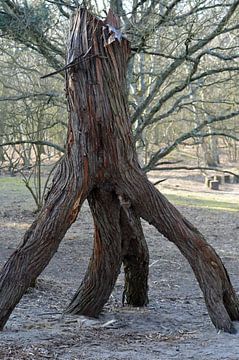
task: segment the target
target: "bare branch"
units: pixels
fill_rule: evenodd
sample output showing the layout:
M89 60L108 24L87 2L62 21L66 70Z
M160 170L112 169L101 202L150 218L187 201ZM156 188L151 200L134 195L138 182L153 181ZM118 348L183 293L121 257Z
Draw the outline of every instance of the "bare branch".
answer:
M225 133L227 132L219 131L213 131L209 133L197 133L197 135L196 136L201 138L213 136L220 136L233 139L234 140L239 142L239 137L235 136L236 135Z
M151 120L155 113L158 112L162 105L175 94L179 92L180 92L186 88L191 80L192 76L196 73L199 63L200 59L200 55L197 60L198 61L195 61L191 70L189 74L186 78L184 82L183 82L179 85L176 86L168 92L159 100L157 105L152 108L150 112L144 119L144 120L137 129L135 137L135 141L137 141L139 137L139 135L143 130L145 127L151 123Z
M45 96L48 97L52 98L53 97L57 97L61 96L61 94L53 92L44 92L46 93L24 94L16 96L8 96L10 97L4 96L0 97L0 101L17 101L30 98L45 97Z
M227 170L220 169L213 167L203 167L197 166L193 167L189 166L181 166L177 167L159 167L153 168L150 170L157 171L155 170L164 171L181 170L192 170L213 171L223 173L227 173L237 177L239 177L239 174L237 174L231 171Z
M4 36L14 38L14 40L20 43L24 44L28 47L33 49L44 56L47 60L50 65L54 68L62 68L62 62L57 59L56 55L60 56L63 60L64 56L64 51L47 38L46 34L42 30L38 24L31 22L29 24L28 17L32 17L32 13L28 15L29 10L27 6L21 6L14 2L10 0L6 0L1 3L4 10L1 15L5 17L4 21L0 23L0 29Z
M197 134L201 135L199 131L205 127L206 126L216 122L228 120L234 117L239 115L239 110L228 114L215 117L215 116L210 117L199 125L193 129L188 132L185 133L180 136L170 145L162 149L159 149L151 158L148 164L144 167L144 171L148 171L152 169L159 160L167 155L173 151L179 144L183 143L186 139L197 137Z
M170 75L191 56L196 52L201 49L221 33L239 5L239 0L238 0L233 2L233 3L228 10L227 14L225 15L214 30L208 35L201 39L194 45L184 50L179 57L164 70L160 75L155 82L154 86L152 88L150 93L138 107L134 114L133 114L131 119L133 123L139 118L155 97L156 94L159 90L162 85L168 77Z
M143 48L141 49L132 47L131 49L133 52L140 53L138 52L149 55L157 56L169 59L173 59L174 60L178 59L178 57L169 55L163 53L151 51L148 51Z
M226 55L215 51L213 49L209 49L205 51L205 54L211 55L211 56L219 58L221 60L227 61L232 60L239 58L239 54Z
M169 91L163 96L158 101L157 105L153 106L148 114L144 116L144 121L140 123L137 129L135 137L135 141L137 141L141 133L144 129L147 126L166 117L172 113L176 108L183 98L187 98L187 95L180 97L175 103L173 107L164 114L158 116L156 120L152 117L159 111L164 103L173 97L177 93L182 91L188 86L189 82L194 82L202 78L220 73L227 72L238 71L239 67L233 66L222 68L214 69L210 69L197 75L192 75L196 73L198 64L202 54L200 54L195 65L186 79L181 84L176 86Z
M55 148L56 150L61 152L64 153L65 151L65 149L59 145L53 143L48 141L42 140L21 140L19 141L11 141L3 143L0 143L0 147L11 146L25 144L43 145L44 145Z

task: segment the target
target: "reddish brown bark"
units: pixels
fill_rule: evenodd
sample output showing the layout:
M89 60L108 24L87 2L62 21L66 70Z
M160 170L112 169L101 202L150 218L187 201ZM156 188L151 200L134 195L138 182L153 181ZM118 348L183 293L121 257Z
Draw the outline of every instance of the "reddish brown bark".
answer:
M135 306L142 306L147 304L148 300L147 294L148 288L147 282L148 278L148 252L140 221L129 209L130 214L124 212L127 210L122 208L122 202L120 202L115 192L108 186L104 184L101 189L94 189L89 196L88 199L94 221L95 229L93 253L85 276L80 286L69 305L65 311L66 313L81 314L94 317L99 315L108 299L112 291L118 276L122 262L124 262L125 276L125 287L124 294L128 304Z
M44 206L37 219L26 234L23 242L7 262L0 275L0 329L4 326L9 316L29 285L43 270L57 249L59 244L65 233L76 217L83 201L88 197L95 225L94 251L87 272L83 281L66 312L97 316L107 300L113 288L123 260L125 271L125 294L127 302L134 305L146 305L147 299L148 253L139 218L144 218L176 245L189 262L201 287L210 316L216 328L231 332L235 331L231 320L239 319L239 309L238 300L227 273L219 257L199 232L154 187L147 179L138 165L137 158L133 143L127 107L126 90L125 84L127 64L130 52L129 43L107 24L117 25L117 20L110 12L106 22L97 19L84 10L78 10L73 18L68 50L66 82L67 95L69 106L69 119L66 154L59 166Z
M122 262L121 247L121 233L119 220L120 218L120 208L118 199L115 193L102 190L95 189L89 197L89 202L92 212L95 228L93 253L85 276L79 288L65 312L75 314L81 314L94 317L99 315L104 305L107 301L112 291L118 276Z
M137 167L126 174L121 173L121 183L119 180L118 195L123 193L126 198L130 199L131 205L137 210L137 214L153 225L166 237L176 245L189 262L193 270L203 294L210 318L217 329L221 329L228 332L236 332L231 321L239 319L239 305L238 298L232 286L227 272L221 260L214 250L206 241L200 232L187 220L178 211L147 179Z
M12 311L30 285L44 269L56 251L62 238L76 217L80 207L87 195L88 186L90 186L90 181L86 188L83 182L83 176L77 178L74 175L74 167L72 158L67 156L62 161L55 176L51 191L47 199L44 207L35 221L26 233L22 243L5 264L0 274L0 328L1 330L9 317Z

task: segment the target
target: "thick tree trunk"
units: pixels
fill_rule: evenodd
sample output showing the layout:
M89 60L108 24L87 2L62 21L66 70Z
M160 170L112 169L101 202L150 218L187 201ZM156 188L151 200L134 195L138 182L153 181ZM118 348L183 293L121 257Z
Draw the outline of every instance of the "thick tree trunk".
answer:
M127 174L121 173L122 182L118 182L119 186L117 192L124 195L127 200L131 202L132 207L136 210L138 215L153 225L166 237L176 245L189 262L197 279L204 296L209 315L215 327L231 333L235 332L233 325L231 320L239 320L239 304L237 296L231 284L226 270L221 260L212 247L206 241L197 229L187 220L178 211L147 179L143 174L141 170L136 168L134 170L130 170Z
M104 184L101 189L96 189L92 191L88 198L89 203L94 221L95 228L93 253L85 276L80 286L64 313L79 314L96 317L100 314L112 291L118 276L123 259L125 271L125 285L124 296L126 296L127 303L134 306L142 306L147 304L148 300L147 294L148 288L148 251L142 230L140 219L133 214L126 214L124 209L116 194L111 188Z
M89 202L92 212L95 228L93 253L85 276L79 288L65 312L75 314L80 314L95 317L99 315L104 305L107 301L112 291L118 276L122 262L121 247L120 212L120 208L118 199L115 193L96 189L89 195Z
M176 245L189 262L202 290L210 317L217 328L230 332L234 331L232 320L239 320L239 309L238 300L226 271L219 257L203 237L154 187L146 178L139 166L133 144L127 105L125 84L127 64L130 51L128 42L115 27L119 26L117 18L110 11L105 22L95 18L85 10L80 10L75 13L72 23L66 70L66 88L69 106L69 120L66 153L55 176L44 206L37 219L26 234L23 243L9 259L0 273L0 329L2 329L12 311L30 284L46 266L57 249L65 233L76 217L83 201L88 197L95 225L95 233L93 254L87 271L82 283L66 311L70 313L96 316L100 313L112 290L123 260L125 272L125 285L124 294L129 304L139 306L147 304L148 251L140 223L140 216L152 224L171 241Z
M75 219L79 211L81 205L87 196L88 184L87 187L82 183L83 175L77 179L74 175L74 166L71 158L64 158L59 166L55 176L51 191L47 199L44 207L35 221L26 233L22 243L5 264L0 274L0 329L2 329L9 317L12 311L19 301L27 289L47 265L54 254L57 250L60 242L67 230Z

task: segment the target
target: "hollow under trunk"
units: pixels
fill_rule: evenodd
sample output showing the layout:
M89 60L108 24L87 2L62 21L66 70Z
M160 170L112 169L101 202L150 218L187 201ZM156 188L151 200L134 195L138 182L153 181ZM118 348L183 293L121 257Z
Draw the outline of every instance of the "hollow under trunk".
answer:
M147 179L139 165L133 144L126 97L126 72L130 49L129 42L119 34L117 18L110 11L105 21L101 21L88 13L84 8L76 12L72 20L66 71L66 89L69 107L69 119L66 152L64 157L59 165L43 207L36 220L25 235L23 242L8 260L0 273L0 330L4 326L12 311L30 285L46 266L57 249L65 233L77 216L83 201L88 198L95 224L94 248L88 269L80 287L66 310L68 313L98 316L111 293L123 261L125 272L125 281L124 296L129 304L139 306L147 304L148 257L148 251L140 222L140 216L152 224L171 241L176 245L189 262L202 290L211 320L217 328L230 332L234 331L232 320L237 320L239 316L238 300L227 273L219 257L203 237Z

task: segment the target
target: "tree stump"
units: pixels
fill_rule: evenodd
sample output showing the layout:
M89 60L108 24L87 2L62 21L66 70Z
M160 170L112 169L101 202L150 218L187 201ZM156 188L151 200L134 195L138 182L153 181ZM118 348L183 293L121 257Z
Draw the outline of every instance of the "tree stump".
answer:
M219 181L217 180L212 180L211 179L210 184L209 186L211 190L219 190Z
M239 175L234 175L233 178L233 182L234 184L238 184L239 182Z
M209 177L205 177L205 183L206 187L210 187L210 183L213 179L213 177L211 176Z
M224 175L224 183L230 183L231 181L230 175Z
M88 198L95 226L94 248L87 272L79 288L67 309L67 313L98 316L113 289L122 261L125 269L125 280L124 297L128 303L137 306L147 305L148 252L140 221L141 217L154 226L167 238L175 244L190 263L204 296L209 315L216 328L229 332L235 331L232 321L239 319L239 302L224 265L214 250L205 240L201 233L188 221L180 213L149 181L139 165L133 142L128 110L126 84L127 64L130 53L130 44L120 33L118 20L110 10L105 21L99 20L84 9L79 9L73 16L71 26L66 69L66 91L69 109L69 118L66 151L55 173L51 188L46 196L45 203L37 218L26 233L22 243L6 262L0 274L0 330L3 328L14 308L30 285L45 268L56 251L67 230L75 220L84 201Z
M214 181L218 181L220 186L221 183L222 185L222 176L218 175L215 175L213 178Z

